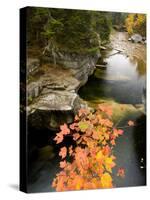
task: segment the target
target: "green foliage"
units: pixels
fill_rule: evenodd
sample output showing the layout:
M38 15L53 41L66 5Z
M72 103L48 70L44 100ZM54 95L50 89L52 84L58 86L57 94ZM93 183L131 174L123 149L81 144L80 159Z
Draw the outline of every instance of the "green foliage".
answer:
M92 15L94 15L94 28L96 31L100 36L100 38L102 41L109 40L109 36L111 31L111 18L109 14L110 13L96 12Z
M59 9L37 8L28 8L28 20L27 26L28 40L29 44L33 45L35 44L43 46L50 40L55 44L58 48L65 49L72 51L80 51L94 49L98 47L99 43L98 39L102 40L108 40L111 28L111 25L108 13L106 13L91 11Z
M115 25L119 25L120 26L125 24L125 20L128 14L127 13L113 12L115 13L111 13L112 24Z
M48 9L46 8L28 8L27 11L27 41L29 45L36 45L38 40L38 45L43 45L45 41L41 34L44 29L44 25L47 23L48 15Z

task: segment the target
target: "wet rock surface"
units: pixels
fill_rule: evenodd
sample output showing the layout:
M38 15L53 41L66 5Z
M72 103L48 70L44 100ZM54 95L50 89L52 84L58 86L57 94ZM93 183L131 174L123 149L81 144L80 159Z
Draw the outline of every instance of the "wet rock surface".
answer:
M131 41L136 42L134 43L142 42L142 38L143 39L141 35L139 34L133 34L131 37Z

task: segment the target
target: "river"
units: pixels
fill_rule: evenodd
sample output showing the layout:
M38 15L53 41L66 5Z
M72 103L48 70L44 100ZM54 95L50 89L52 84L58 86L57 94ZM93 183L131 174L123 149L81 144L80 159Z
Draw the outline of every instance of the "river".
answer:
M122 32L116 32L111 35L111 41L107 50L103 52L104 61L106 62L106 69L96 69L93 75L89 79L85 86L82 87L79 91L80 97L86 101L90 106L95 107L100 103L105 103L111 105L114 111L113 118L114 122L117 122L119 126L123 127L127 124L128 120L132 120L137 124L134 127L124 128L124 135L119 138L114 149L114 153L117 159L116 160L117 167L123 167L125 170L125 178L121 179L115 176L117 168L114 168L113 172L114 176L114 184L116 187L139 186L146 184L146 119L143 102L144 89L146 84L146 47L142 44L133 44L127 40L127 34ZM54 150L49 142L50 140L50 135L45 131L46 138L43 146L39 148L38 152L30 166L28 192L45 192L54 191L50 186L55 175L59 170L59 159L57 156L57 149ZM37 135L37 143L42 141L40 137L38 140L38 133ZM117 53L119 49L120 53ZM123 111L121 108L123 106Z
M141 44L136 44L132 43L127 40L127 34L122 32L116 32L111 37L111 48L104 53L104 60L107 64L106 65L106 69L96 69L93 75L89 79L86 85L80 89L79 94L89 105L95 107L97 104L102 103L108 104L112 106L114 111L113 119L118 125L120 127L127 125L128 120L132 120L136 123L135 127L124 128L124 135L117 140L116 146L114 150L114 153L117 158L116 162L119 167L124 167L126 175L122 181L114 176L114 182L117 187L145 185L146 181L146 117L144 113L144 108L143 101L144 95L144 90L146 83L146 60L145 45ZM123 111L119 108L122 106L125 107ZM116 174L116 168L113 173Z

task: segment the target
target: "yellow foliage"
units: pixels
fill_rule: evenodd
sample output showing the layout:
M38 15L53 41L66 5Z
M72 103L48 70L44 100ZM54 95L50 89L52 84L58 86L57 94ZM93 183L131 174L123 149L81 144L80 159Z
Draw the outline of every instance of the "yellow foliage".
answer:
M113 157L106 157L105 160L105 167L107 171L111 173L112 172L112 168L116 165L115 164L113 161Z
M96 159L99 160L100 160L104 159L104 155L103 155L102 151L99 151L96 155Z
M104 173L101 177L101 184L102 188L111 188L112 186L112 179L109 173Z
M144 14L129 14L127 18L126 19L125 23L126 27L127 30L130 35L134 33L139 33L144 36L146 35L146 15Z

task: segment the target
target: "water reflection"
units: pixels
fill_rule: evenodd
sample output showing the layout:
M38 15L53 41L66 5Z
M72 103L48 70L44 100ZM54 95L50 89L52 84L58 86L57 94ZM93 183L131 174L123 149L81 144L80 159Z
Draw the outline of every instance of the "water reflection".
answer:
M131 78L136 78L137 75L135 69L136 71L136 67L137 63L132 63L129 58L126 57L126 56L119 54L115 54L117 55L112 56L107 59L106 59L108 64L107 65L107 71L106 71L108 76L112 76L112 75L116 76L114 80L119 80L117 79L122 80L131 80Z
M135 57L130 58L130 62L134 64L136 64L136 68L137 74L140 76L138 77L142 76L145 76L146 74L146 63L143 61L145 60L139 59L138 58L134 56Z
M89 80L87 84L80 89L79 93L82 98L88 101L89 100L95 100L99 98L108 99L113 99L118 102L121 103L141 104L142 102L142 97L143 89L145 85L145 79L146 67L144 62L140 60L134 59L136 58L132 59L121 54L116 54L114 55L109 57L104 60L107 62L107 68L106 70L96 69L95 73L94 74Z
M145 76L146 72L146 65L144 61L142 60L138 60L138 63L136 69L140 77L141 76Z

